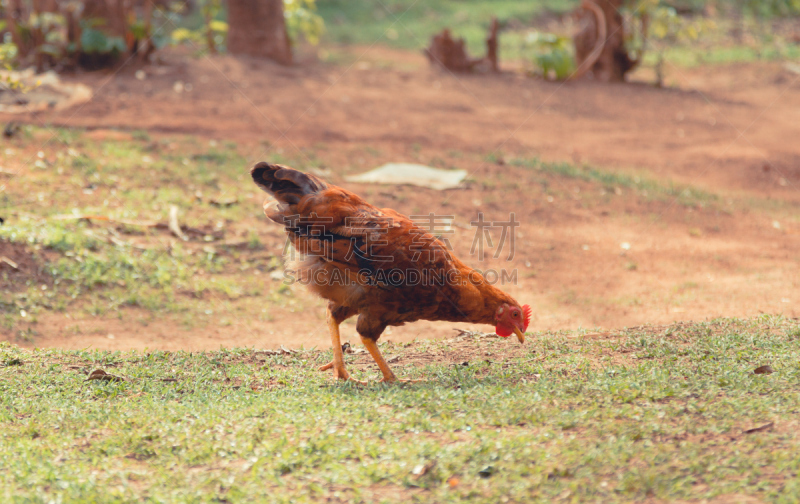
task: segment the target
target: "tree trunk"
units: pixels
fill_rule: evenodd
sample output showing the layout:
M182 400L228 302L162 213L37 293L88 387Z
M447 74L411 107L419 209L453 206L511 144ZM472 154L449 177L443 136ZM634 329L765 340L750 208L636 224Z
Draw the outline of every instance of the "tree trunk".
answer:
M5 12L7 27L19 52L20 56L26 56L30 50L30 47L24 43L22 38L19 33L18 24L24 12L22 2L21 0L9 0L6 6Z
M109 36L119 37L127 41L129 31L127 26L128 16L131 11L131 7L128 1L124 0L85 0L83 3L83 10L81 15L81 19L99 19L103 20L103 24L96 27Z
M286 29L283 11L283 0L228 0L228 16L229 28L227 49L232 54L242 54L270 58L282 64L292 64L291 42Z
M636 67L640 60L631 58L625 46L625 34L623 20L619 12L625 0L584 0L578 15L582 22L583 27L574 38L576 50L576 63L578 67L578 74L581 75L590 70L597 81L624 81L627 73ZM596 40L605 33L605 41Z

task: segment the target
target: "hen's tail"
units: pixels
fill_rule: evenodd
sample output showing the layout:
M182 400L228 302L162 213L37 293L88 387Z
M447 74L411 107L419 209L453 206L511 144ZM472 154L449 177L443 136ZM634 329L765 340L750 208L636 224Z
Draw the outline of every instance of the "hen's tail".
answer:
M317 177L282 165L260 162L251 169L251 174L254 181L261 189L269 193L281 203L292 205L297 204L302 197L311 194L324 190L328 187L324 181Z

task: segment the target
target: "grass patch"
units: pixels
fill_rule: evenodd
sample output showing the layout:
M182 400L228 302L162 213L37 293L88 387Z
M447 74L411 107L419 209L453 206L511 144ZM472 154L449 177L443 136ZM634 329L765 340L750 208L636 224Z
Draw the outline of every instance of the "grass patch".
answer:
M17 275L7 269L0 272L0 315L4 332L12 330L17 322L34 323L42 310L60 312L76 309L95 316L111 313L127 306L162 312L207 311L204 299L233 300L270 290L270 283L257 276L281 266L280 252L266 252L261 228L250 225L260 218L260 194L248 184L247 161L235 144L200 140L190 137L152 139L146 132L135 132L129 141L92 141L80 130L46 130L25 126L25 137L10 139L4 154L4 163L20 173L5 183L0 201L0 212L6 220L0 228L0 242L26 247L35 262ZM166 229L143 226L135 223L159 222L166 224L170 206L178 206L180 223L189 229L190 241L183 242ZM67 215L102 216L113 220L61 219ZM44 137L55 140L34 151Z
M494 16L503 24L530 24L535 17L547 12L566 13L580 3L576 1L539 0L528 2L522 2L505 0L490 2L475 0L464 1L446 0L427 1L395 0L376 2L365 0L334 0L318 3L318 11L326 23L326 40L343 44L372 44L376 42L404 49L417 49L427 46L432 36L445 28L450 28L459 37L464 37L469 51L474 54L485 54L485 39L490 20ZM501 53L509 49L516 51L519 45L518 37L500 37Z
M25 311L29 322L35 322L35 315L43 310L64 312L69 308L79 308L93 315L102 315L126 307L137 307L164 313L206 309L196 300L210 297L219 300L234 300L246 296L256 296L269 289L269 284L252 275L257 269L259 273L276 269L282 265L277 256L259 253L252 236L238 244L236 250L218 246L186 243L171 239L167 246L137 247L131 242L116 237L121 235L112 228L97 228L86 222L44 221L27 221L12 227L0 227L0 238L15 243L21 242L36 250L49 252L50 260L41 265L45 282L31 283L22 289L0 291L0 313L16 317ZM155 234L154 240L164 239Z
M655 65L661 52L665 60L671 64L684 67L759 61L792 60L800 57L800 47L794 35L797 19L790 16L765 18L749 16L738 19L723 15L713 17L705 28L701 29L698 39L668 42L656 40L650 41L652 45L645 54L644 65ZM668 64L666 74L670 73ZM739 33L738 37L733 33Z
M557 498L575 501L627 502L645 499L704 499L739 494L774 503L800 500L797 413L800 408L800 329L796 321L766 316L750 320L717 320L705 323L629 329L617 335L586 335L582 332L540 333L523 348L501 340L470 337L383 347L402 375L430 379L410 387L374 385L363 388L333 383L314 367L330 358L330 352L307 351L273 356L247 349L227 349L206 353L26 351L0 342L0 493L7 502L81 501L126 502L137 500L200 502L267 500L274 502L407 502L413 499L423 502L550 502ZM375 379L379 374L366 355L347 356L354 375ZM87 373L97 368L127 379L121 382L85 382ZM768 363L775 371L771 374L754 375L754 368ZM760 431L747 433L748 429L772 424Z
M611 194L620 192L622 188L635 191L639 195L649 200L663 201L674 200L683 205L690 206L700 205L704 206L713 204L719 200L718 196L698 188L672 184L664 184L648 177L599 169L591 166L578 166L570 163L560 162L545 162L537 158L530 159L524 158L515 158L508 161L511 165L524 167L543 174L554 175L560 178L575 179L583 181L601 184L606 192Z
M447 27L457 36L464 38L469 52L474 55L485 55L485 39L491 18L497 16L503 30L499 40L501 60L525 60L532 63L532 52L525 40L530 31L543 28L545 19L557 16L567 15L579 6L579 1L538 0L530 2L467 0L433 0L429 1L399 0L372 2L365 0L334 0L318 3L318 11L325 21L326 32L322 38L328 43L371 45L377 43L403 49L418 50L427 46L432 36ZM655 66L660 54L671 64L683 67L692 67L705 64L723 64L767 60L791 60L800 57L800 47L793 38L794 21L790 16L784 19L747 16L744 20L733 19L727 14L713 16L713 21L700 35L698 40L686 41L672 41L650 40L644 63L648 67ZM353 57L339 55L334 52L325 57L327 62L350 65ZM569 35L568 23L563 23L561 35ZM738 29L743 34L738 39L730 35Z
M712 47L700 52L696 47L676 46L665 48L663 52L664 59L672 64L683 67L696 67L704 65L712 65L762 61L772 61L795 60L800 58L800 45L792 44L786 44L770 46L766 41L762 45L756 46L735 45L726 47ZM658 54L650 53L645 56L645 65L654 66L658 59ZM665 71L669 74L669 66Z

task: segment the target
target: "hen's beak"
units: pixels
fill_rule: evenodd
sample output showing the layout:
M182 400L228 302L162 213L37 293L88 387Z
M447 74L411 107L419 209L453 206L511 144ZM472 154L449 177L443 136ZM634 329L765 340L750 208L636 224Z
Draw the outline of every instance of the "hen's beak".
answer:
M524 333L518 328L514 327L514 332L518 338L518 339L521 344L524 343L525 339Z

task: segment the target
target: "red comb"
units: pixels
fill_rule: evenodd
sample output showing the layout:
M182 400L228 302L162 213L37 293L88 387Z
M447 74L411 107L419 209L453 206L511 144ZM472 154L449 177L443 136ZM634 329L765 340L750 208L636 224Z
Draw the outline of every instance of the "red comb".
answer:
M525 329L526 331L529 324L532 310L530 306L526 304L526 305L523 306L524 319L524 323Z

